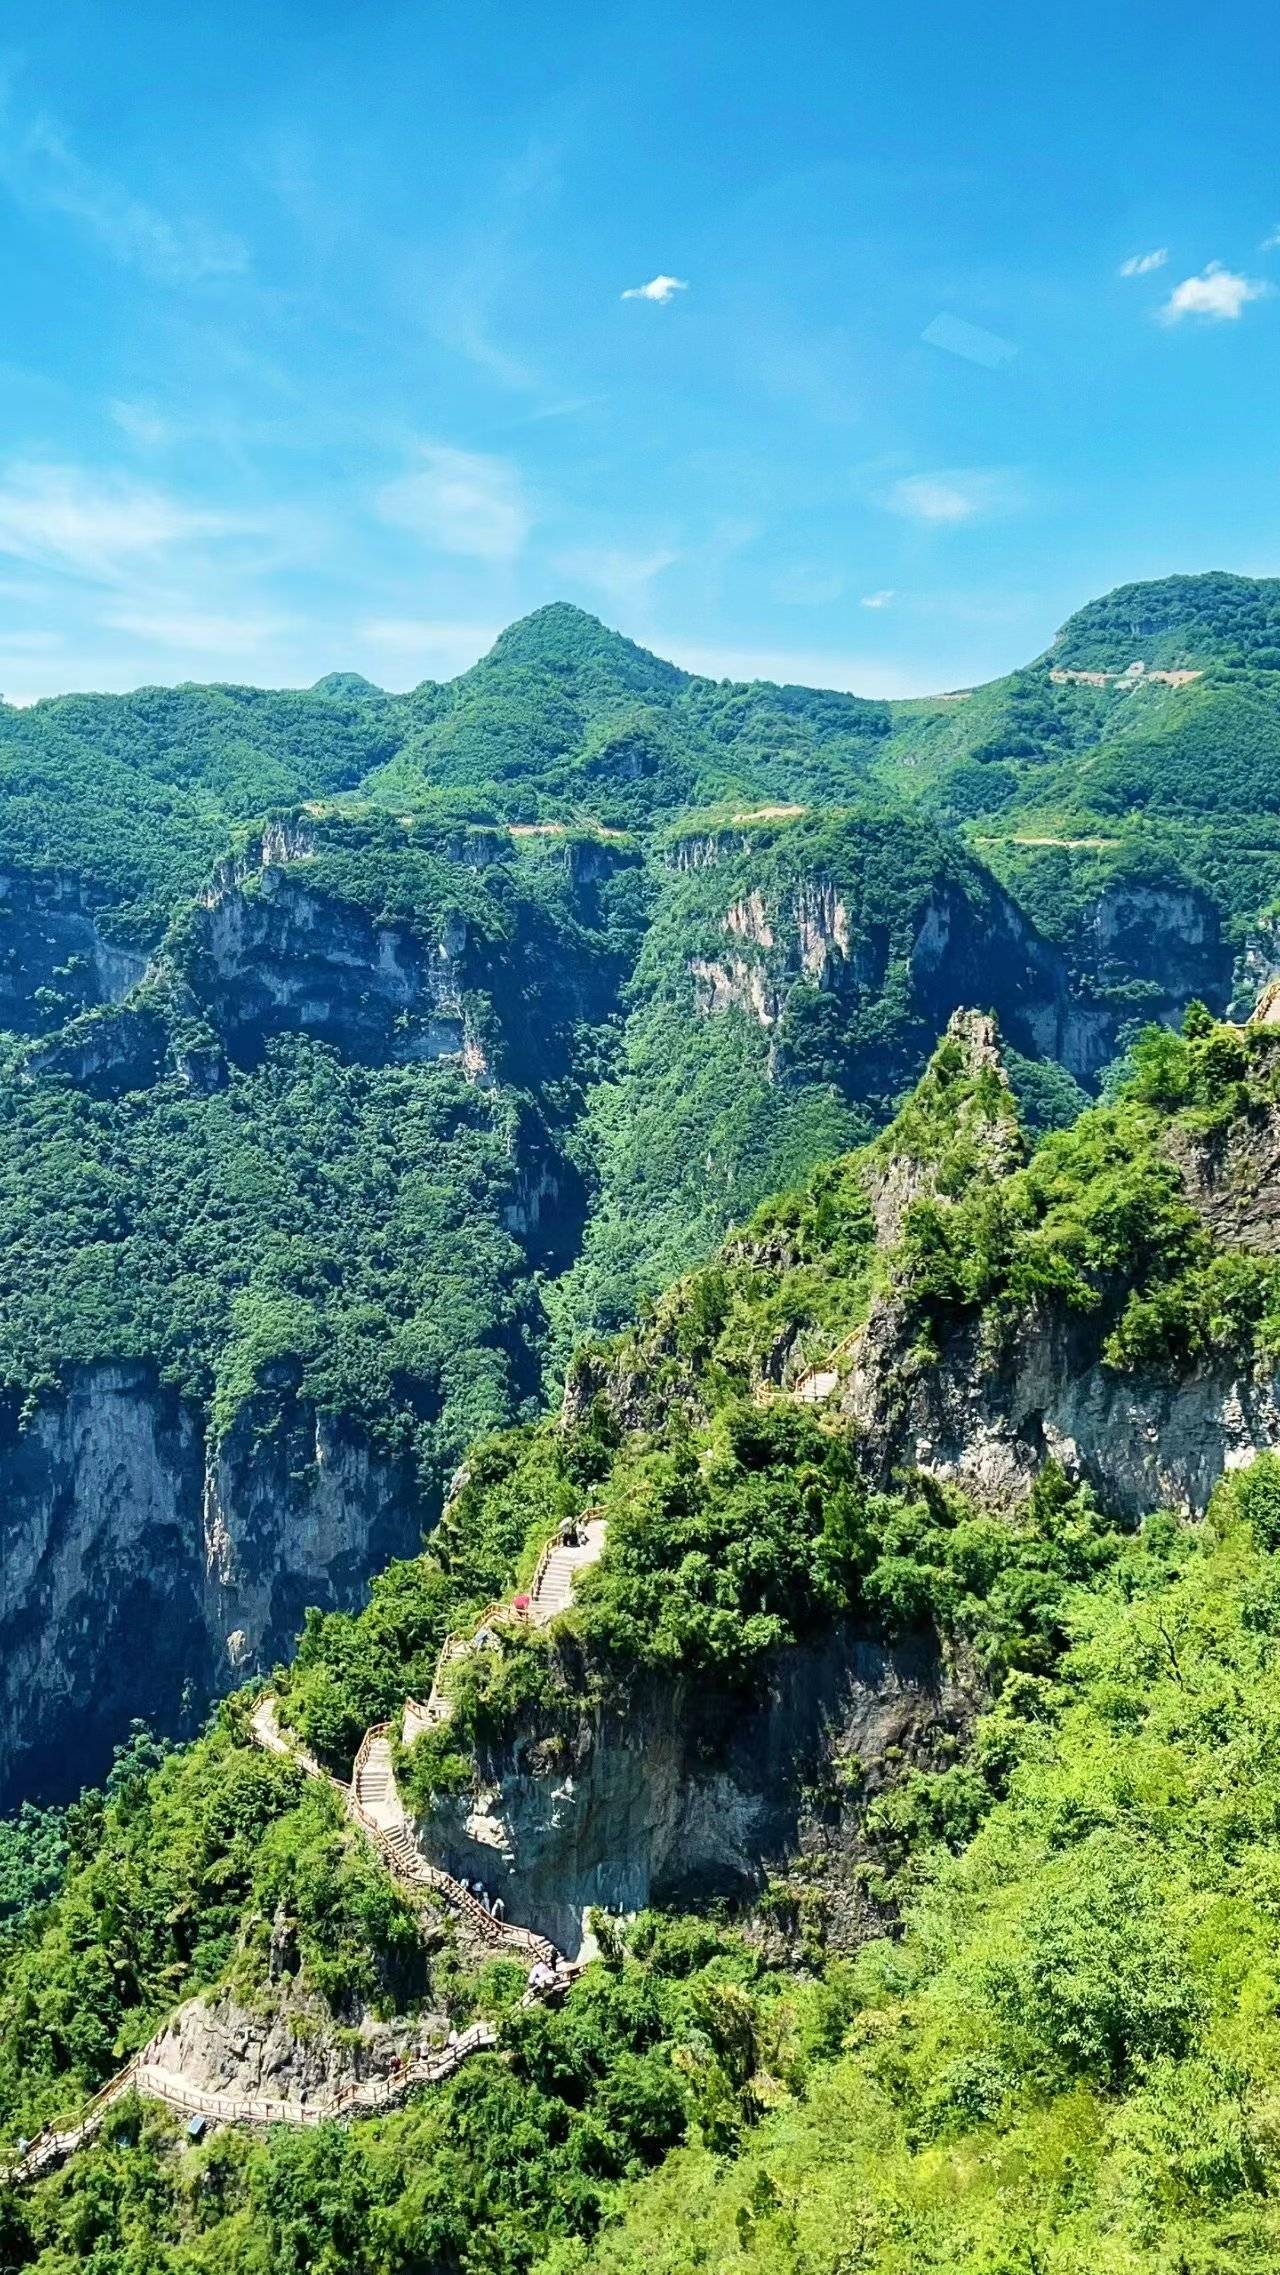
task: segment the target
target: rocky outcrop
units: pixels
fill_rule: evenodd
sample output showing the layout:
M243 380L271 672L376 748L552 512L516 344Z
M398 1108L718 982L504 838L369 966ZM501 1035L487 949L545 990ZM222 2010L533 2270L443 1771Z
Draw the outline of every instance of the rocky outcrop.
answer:
M1102 1364L1097 1322L1052 1310L1021 1320L1015 1331L995 1342L981 1320L967 1322L948 1336L935 1356L920 1353L918 1319L891 1297L874 1309L842 1385L838 1405L858 1432L864 1465L875 1483L885 1485L902 1470L919 1469L964 1487L986 1506L1012 1508L1025 1499L1045 1458L1057 1459L1069 1477L1088 1482L1111 1513L1134 1520L1162 1506L1200 1515L1224 1472L1247 1463L1258 1451L1280 1451L1280 1379L1272 1372L1256 1377L1227 1363L1183 1375L1114 1370Z
M33 1045L27 1052L22 1067L23 1078L63 1080L98 1096L114 1096L151 1086L164 1073L169 1055L169 1033L165 1022L155 1011L124 1005L107 1011L93 1012L73 1021L47 1040Z
M1091 1080L1114 1054L1118 1022L1116 1010L1071 987L1066 961L1058 949L1041 937L1011 897L989 879L980 896L943 874L921 895L906 948L904 977L917 1017L937 1032L957 1006L978 1003L992 1008L1015 1045L1035 1056L1055 1058L1080 1080ZM831 879L814 874L773 903L755 887L730 903L721 922L726 946L717 954L702 952L689 958L696 1010L705 1018L738 1008L770 1032L781 1027L794 989L801 985L846 999L850 1006L885 987L891 958L891 940L883 925L859 933L848 898ZM711 866L719 840L688 840L680 849L681 867ZM770 1061L775 1074L786 1068L783 1054Z
M1200 999L1218 1016L1225 1012L1232 990L1232 949L1223 936L1219 912L1206 893L1191 885L1127 883L1116 881L1101 891L1086 913L1080 959L1093 987L1105 994L1123 990L1114 1005L1109 1050L1114 1050L1117 1026L1135 1015L1178 1026L1190 1001Z
M888 939L879 926L866 938L857 939L847 903L830 879L814 878L805 880L775 908L757 888L731 903L722 922L729 943L723 956L690 958L697 1010L707 1017L737 1006L767 1028L777 1026L792 988L800 981L819 988L864 990L883 983L888 957Z
M1220 1476L1264 1451L1280 1451L1280 1376L1273 1367L1215 1363L1187 1371L1112 1368L1101 1358L1113 1304L1083 1315L1051 1302L1011 1324L981 1315L951 1325L938 1348L922 1337L920 1314L891 1282L874 1303L841 1389L840 1405L857 1432L865 1466L880 1484L902 1469L918 1468L962 1484L987 1504L1010 1506L1025 1497L1043 1460L1054 1457L1071 1477L1089 1481L1108 1510L1131 1519L1163 1506L1201 1515ZM1162 1139L1190 1201L1222 1249L1256 1255L1280 1255L1280 1112L1260 1105L1209 1128L1172 1121ZM877 1211L882 1246L893 1247L909 1204L927 1187L910 1160L891 1152L878 1175L892 1205ZM989 1065L1000 1062L995 1032L982 1036L969 1013L952 1022L952 1034L962 1034L971 1065L984 1045ZM987 1149L986 1173L996 1179L1018 1163L1015 1143L1004 1156Z
M253 1057L269 1034L302 1030L331 1040L351 1056L408 1062L450 1060L473 1081L487 1074L485 1049L470 1009L469 929L461 915L446 916L430 943L404 925L378 922L359 906L312 891L295 858L288 867L269 864L206 901L194 922L186 973L200 1006L235 1057Z
M778 1655L759 1703L712 1699L692 1684L658 1685L634 1700L625 1722L604 1719L583 1730L566 1756L544 1760L536 1741L524 1739L510 1755L488 1759L479 1796L445 1805L417 1829L421 1845L450 1871L502 1896L508 1916L537 1929L571 1957L582 1951L591 1907L627 1913L654 1903L704 1904L720 1896L748 1903L795 1848L809 1793L839 1756L865 1764L927 1752L933 1735L962 1727L973 1705L964 1687L943 1669L934 1640L911 1636L891 1643L847 1627L810 1646Z
M34 873L8 866L0 867L0 1027L28 1035L42 1034L90 1006L119 1002L142 975L147 960L143 952L110 939L106 912L83 880L65 873Z
M392 1556L412 1552L434 1511L424 1504L407 1467L379 1454L351 1428L333 1423L287 1385L263 1389L219 1444L207 1443L198 1413L140 1364L78 1369L61 1398L42 1403L28 1419L9 1412L0 1431L0 1805L27 1795L63 1798L102 1773L134 1717L170 1732L192 1727L210 1696L289 1650L308 1605L354 1606L369 1575Z
M145 2049L145 2065L180 2078L194 2093L229 2094L246 2103L266 2099L301 2104L327 2101L359 2081L391 2077L404 2062L424 2054L445 2039L450 2025L445 2014L382 2022L366 2009L338 2032L326 2002L302 1991L286 1976L279 1981L270 2002L259 2009L245 2006L228 1990L186 2002Z

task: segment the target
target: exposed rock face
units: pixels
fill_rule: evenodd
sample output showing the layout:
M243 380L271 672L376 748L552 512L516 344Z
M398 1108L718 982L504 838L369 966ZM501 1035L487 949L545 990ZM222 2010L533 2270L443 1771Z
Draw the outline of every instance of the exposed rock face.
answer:
M830 879L805 880L778 909L771 908L758 888L729 905L722 926L732 944L721 957L691 957L697 1009L707 1017L735 1007L744 1009L765 1028L773 1028L783 1016L791 989L801 981L817 987L859 990L881 986L888 962L888 941L880 927L865 939L855 939L847 905Z
M279 1984L273 2004L261 2013L240 2005L229 1991L186 2002L144 2050L146 2064L178 2074L188 2086L205 2093L230 2094L249 2102L257 2098L303 2102L326 2098L357 2081L388 2076L400 2059L410 2059L447 2035L449 2024L446 2015L384 2022L365 2012L338 2036L325 2003L298 1991L287 1977Z
M468 928L461 917L446 918L433 945L403 926L379 923L351 902L331 900L308 889L304 872L268 865L246 883L233 885L209 902L200 915L192 982L198 999L234 1054L255 1053L267 1034L302 1030L328 1038L353 1056L414 1061L450 1060L474 1080L487 1073L485 1052L465 1002L470 981Z
M1154 991L1140 1006L1119 1007L1113 1016L1109 1052L1114 1051L1116 1027L1136 1009L1140 1016L1178 1025L1190 1001L1199 998L1217 1015L1224 1014L1232 989L1232 950L1223 937L1217 909L1205 894L1194 887L1115 884L1108 886L1092 904L1085 933L1084 958L1094 984L1105 990L1140 983Z
M1280 1378L1253 1378L1226 1365L1182 1377L1114 1371L1101 1363L1097 1323L1051 1312L1022 1322L1004 1345L992 1347L979 1323L968 1323L949 1338L936 1360L922 1361L915 1350L916 1322L890 1299L872 1313L841 1396L841 1407L859 1430L867 1469L882 1484L898 1471L915 1467L962 1485L988 1505L1011 1507L1025 1498L1043 1461L1052 1455L1071 1477L1088 1480L1110 1512L1133 1519L1164 1506L1200 1515L1224 1471L1244 1464L1260 1450L1280 1450Z
M250 1403L219 1447L206 1446L196 1413L141 1365L82 1368L60 1400L42 1405L24 1426L10 1412L0 1431L0 1806L23 1796L65 1797L102 1773L134 1716L171 1731L188 1725L215 1692L289 1648L306 1607L355 1604L369 1574L394 1555L412 1552L429 1517L408 1474L286 1390L277 1393L269 1416Z
M146 961L144 953L112 941L104 929L105 915L84 881L71 875L30 873L11 867L0 867L0 1026L24 1034L43 1033L89 1006L120 1001L142 975Z
M568 1766L544 1766L530 1743L487 1765L492 1777L477 1802L449 1804L418 1829L423 1848L450 1869L503 1896L508 1917L537 1928L571 1956L581 1950L591 1907L630 1913L653 1902L702 1903L718 1895L748 1900L794 1849L805 1807L804 1794L836 1753L853 1753L868 1764L892 1747L915 1751L930 1731L961 1726L971 1708L964 1692L942 1669L933 1642L907 1637L892 1645L842 1628L820 1645L779 1655L764 1702L753 1708L712 1708L689 1686L654 1686L623 1725L608 1722L582 1733Z
M989 1004L1016 1045L1034 1054L1058 1058L1078 1079L1091 1080L1114 1054L1119 1017L1113 1009L1071 989L1066 959L1039 934L1010 897L993 883L979 905L955 879L940 878L922 899L906 959L906 978L920 1018L938 1029L961 1004ZM853 1001L886 985L891 941L879 925L859 937L847 902L830 878L807 878L775 907L755 888L729 905L724 918L725 952L689 958L697 1010L706 1017L737 1008L771 1031L783 1020L793 988L801 983ZM711 866L718 840L688 842L679 849L681 867ZM1208 920L1198 907L1193 922L1203 931ZM1197 989L1188 985L1178 1007Z
M33 1045L26 1055L23 1071L25 1079L51 1078L66 1081L102 1097L151 1086L164 1071L170 1043L165 1023L155 1012L124 1005L111 1011L78 1019L44 1042Z
M955 1135L975 1145L989 1174L1000 1175L1019 1165L1025 1152L994 1018L985 1013L962 1009L951 1015L946 1034L963 1052L965 1076L970 1083L984 1075L994 1078L1008 1111L990 1120L972 1096L965 1100L956 1116ZM935 1167L881 1141L881 1149L872 1155L863 1181L881 1249L889 1249L899 1241L909 1206L935 1184Z
M935 1356L921 1355L918 1318L909 1301L893 1290L875 1302L840 1400L857 1429L868 1469L882 1483L902 1468L920 1468L963 1484L988 1503L1009 1505L1025 1497L1044 1458L1053 1456L1071 1476L1090 1481L1107 1509L1134 1518L1163 1505L1201 1514L1222 1474L1263 1452L1280 1450L1280 1373L1242 1370L1226 1361L1188 1374L1112 1369L1101 1358L1106 1329L1102 1315L1080 1315L1050 1304L1005 1330L977 1318L956 1326ZM1280 1253L1280 1113L1263 1109L1206 1132L1172 1124L1164 1140L1189 1199L1224 1249L1270 1255ZM898 1237L906 1207L925 1188L908 1163L894 1156L882 1175L894 1207L877 1215L886 1245ZM985 1044L987 1062L998 1064L998 1043L966 1014L951 1023L975 1069ZM988 1170L997 1177L1017 1159L988 1153Z

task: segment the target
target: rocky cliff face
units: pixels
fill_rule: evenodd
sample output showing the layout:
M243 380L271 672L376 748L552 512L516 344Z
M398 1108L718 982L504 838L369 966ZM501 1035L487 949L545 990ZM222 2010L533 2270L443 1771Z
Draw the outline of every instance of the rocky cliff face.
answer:
M193 1725L210 1696L289 1650L307 1605L339 1606L357 1603L369 1574L392 1556L412 1552L429 1515L407 1474L285 1389L273 1395L270 1417L248 1405L220 1445L207 1444L197 1414L140 1365L80 1369L62 1399L41 1405L25 1423L10 1413L0 1434L0 1805L27 1794L64 1798L102 1773L135 1716L169 1730Z
M919 1468L962 1484L987 1504L1008 1506L1023 1498L1046 1457L1092 1485L1109 1511L1135 1519L1161 1506L1200 1515L1223 1473L1280 1446L1280 1372L1264 1364L1248 1367L1224 1359L1192 1369L1115 1369L1102 1361L1107 1311L1082 1315L1049 1298L1008 1327L981 1315L953 1326L937 1350L922 1345L919 1315L889 1279L856 1343L838 1402L857 1432L867 1470L882 1484L903 1468ZM1280 1112L1260 1106L1209 1126L1170 1123L1162 1140L1188 1198L1223 1250L1261 1257L1280 1254ZM952 1021L951 1034L962 1042L973 1070L992 1063L995 1035L971 1014ZM880 1221L881 1238L891 1247L906 1210ZM890 1157L882 1174L892 1189L911 1168ZM996 1178L1016 1163L1013 1155L986 1164ZM918 1176L906 1183L908 1205L925 1188Z
M885 1485L896 1472L914 1467L962 1485L986 1505L1009 1508L1025 1498L1044 1459L1056 1458L1070 1477L1089 1481L1108 1510L1134 1520L1162 1506L1200 1515L1224 1471L1246 1464L1259 1451L1280 1451L1280 1377L1251 1375L1227 1363L1181 1376L1119 1372L1103 1366L1096 1323L1049 1310L1019 1323L1016 1333L993 1345L980 1322L967 1324L949 1337L935 1358L920 1356L915 1319L891 1298L875 1308L840 1396L840 1407L859 1431L865 1465L876 1482Z
M403 926L378 922L350 902L333 900L308 889L304 870L267 865L248 881L229 885L199 913L191 978L200 1005L234 1056L255 1056L268 1034L302 1030L332 1041L350 1056L401 1061L451 1061L473 1080L487 1075L486 1053L466 999L474 982L467 926L461 917L446 918L432 944Z
M82 879L66 874L37 874L0 866L0 1026L21 1034L42 1034L89 1006L120 1001L141 976L147 959L141 952L110 940L103 911Z
M979 1003L995 1009L1012 1041L1030 1054L1056 1058L1081 1081L1094 1078L1115 1052L1118 1014L1071 985L1065 957L1040 935L1011 898L993 884L979 901L954 878L940 876L920 898L903 957L902 981L918 1017L937 1031L960 1005ZM850 899L831 878L815 873L775 900L754 888L730 903L722 921L724 950L689 958L696 1010L707 1018L737 1007L769 1031L780 1028L794 990L804 985L852 1004L885 988L894 947L886 926L860 927ZM679 865L685 870L713 867L718 840L708 839L681 846Z
M301 1992L285 1975L268 2006L251 2009L239 2003L229 1991L187 2001L144 2050L145 2064L178 2075L190 2089L250 2101L261 2098L299 2102L323 2100L360 2081L387 2077L401 2062L429 2052L446 2038L450 2022L445 2014L387 2022L365 2010L338 2034L325 2002Z
M1221 1017L1232 994L1232 950L1224 936L1218 911L1206 894L1192 886L1116 883L1107 886L1088 907L1075 958L1084 995L1094 997L1103 1015L1096 1023L1092 1060L1078 1070L1082 1078L1096 1071L1116 1051L1120 1027L1136 1016L1178 1026L1191 1000L1200 1000Z
M892 1644L845 1627L813 1647L780 1655L761 1703L711 1711L687 1685L656 1686L635 1704L625 1723L603 1721L582 1730L568 1758L545 1761L535 1740L523 1740L511 1755L489 1759L485 1786L475 1800L444 1805L418 1832L425 1852L504 1899L508 1916L535 1927L571 1956L583 1949L590 1908L627 1913L654 1903L703 1904L719 1896L749 1902L802 1841L812 1794L829 1786L833 1763L856 1760L873 1791L893 1760L931 1761L938 1739L963 1727L973 1705L966 1688L942 1667L934 1640L908 1637Z

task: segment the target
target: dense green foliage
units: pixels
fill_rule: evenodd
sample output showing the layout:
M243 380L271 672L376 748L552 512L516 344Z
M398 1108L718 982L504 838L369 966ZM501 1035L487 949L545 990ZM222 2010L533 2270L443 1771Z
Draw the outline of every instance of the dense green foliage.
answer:
M301 1037L274 1042L262 1062L208 1098L174 1083L104 1102L68 1086L0 1084L0 1372L13 1405L53 1387L66 1366L100 1359L147 1358L167 1381L204 1403L223 1429L249 1397L299 1390L329 1411L356 1415L432 1477L534 1385L525 1343L532 1295L527 1261L502 1219L516 1192L515 1109L448 1074L344 1064L333 1049Z
M942 1334L957 1317L979 1309L996 1337L1049 1300L1096 1321L1108 1365L1187 1369L1218 1356L1274 1358L1280 1350L1280 1266L1272 1255L1220 1246L1185 1192L1169 1136L1169 1115L1176 1112L1188 1138L1234 1131L1247 1144L1252 1117L1262 1117L1280 1095L1280 1037L1272 1027L1220 1027L1196 1006L1184 1037L1149 1028L1131 1053L1131 1073L1118 1102L1088 1111L1071 1128L1050 1133L1024 1168L1009 1177L967 1177L964 1189L921 1198L908 1214L898 1269L902 1286L918 1303L925 1333Z
M908 1901L906 1933L797 1983L707 1927L641 1920L621 1955L590 1976L560 2015L512 2016L506 2063L488 2056L396 2117L341 2131L220 2140L176 2155L171 2124L122 2110L103 2140L68 2171L0 2210L11 2263L58 2275L92 2252L99 2275L291 2275L305 2266L412 2275L439 2266L504 2275L759 2268L773 2275L913 2275L926 2270L1162 2275L1170 2268L1266 2270L1280 2245L1275 2225L1276 1776L1273 1745L1280 1624L1280 1478L1266 1460L1224 1489L1203 1534L1154 1518L1138 1543L1077 1565L1055 1613L1074 1647L1007 1681L1001 1702L978 1728L970 1767L908 1782L880 1824ZM1040 1521L1078 1529L1079 1513L1051 1487Z
M499 2013L504 2047L388 2119L181 2148L172 2125L127 2104L70 2169L0 2204L7 2261L45 2275L281 2275L328 2266L367 2275L609 2275L757 2265L775 2275L943 2275L1266 2269L1274 2255L1275 1940L1277 1640L1280 1636L1280 1464L1266 1457L1225 1485L1200 1531L1158 1514L1127 1540L1050 1464L1020 1518L997 1518L924 1478L869 1492L840 1416L768 1393L844 1341L889 1271L934 1328L967 1314L1013 1320L1048 1300L1095 1322L1113 1367L1270 1344L1270 1262L1215 1249L1171 1167L1178 1145L1206 1142L1225 1160L1276 1112L1280 1059L1275 1031L1224 1029L1196 1008L1182 1037L1153 1028L1132 1051L1122 1096L1026 1148L1013 1097L979 1027L949 1035L889 1132L772 1201L622 1338L576 1362L570 1418L483 1439L426 1555L387 1570L363 1613L313 1618L281 1687L283 1716L341 1767L366 1724L426 1690L441 1638L521 1580L566 1514L606 1514L607 1551L552 1629L507 1637L461 1663L447 1736L411 1748L400 1769L423 1808L512 1737L568 1736L585 1711L625 1716L644 1686L682 1685L712 1746L784 1654L845 1622L869 1637L928 1636L987 1709L964 1752L845 1779L862 1900L885 1933L850 1960L807 1929L800 1973L767 1960L769 1900L744 1941L701 1923L642 1918L624 1935L604 1924L604 1956L557 2014L520 2009L514 1969L466 1980L449 1949L427 1952L415 1916L322 1787L245 1743L245 1700L231 1701L197 1743L160 1757L135 1741L103 1794L15 1827L3 1864L8 1944L0 2003L0 2120L9 2138L77 2102L191 1990L221 1984L264 2003L272 1938L286 1931L303 1988L341 2023L365 2008ZM888 1254L874 1245L875 1212L895 1190L903 1211Z
M1067 667L1124 671L1137 658L1156 668L1201 667L1212 662L1280 665L1280 580L1247 578L1217 571L1195 576L1174 576L1120 587L1076 612L1060 632L1051 651L1054 662Z
M228 1978L250 1996L266 1982L269 1927L279 1907L288 1920L302 1977L341 2015L361 1999L394 2006L422 1995L423 1951L413 1912L361 1840L345 1827L336 1799L287 1763L246 1746L230 1711L209 1735L154 1767L128 1754L103 1794L86 1794L65 1814L65 1884L46 1907L32 1905L8 1953L0 1999L0 2104L10 2139L75 2106L141 2045L185 1994Z
M733 2167L701 2150L680 2153L655 2183L634 2190L621 2230L575 2264L612 2275L758 2267L779 2275L830 2275L853 2266L877 2275L1038 2270L1044 2275L1165 2275L1166 2270L1266 2270L1276 2262L1276 2094L1277 1646L1280 1624L1276 1467L1265 1460L1221 1494L1210 1530L1199 1540L1158 1519L1104 1587L1073 1599L1076 1645L1052 1682L1012 1692L977 1740L1000 1759L1008 1789L962 1856L936 1862L913 1902L903 1942L866 1950L853 1973L854 2016L841 2060L768 2117Z

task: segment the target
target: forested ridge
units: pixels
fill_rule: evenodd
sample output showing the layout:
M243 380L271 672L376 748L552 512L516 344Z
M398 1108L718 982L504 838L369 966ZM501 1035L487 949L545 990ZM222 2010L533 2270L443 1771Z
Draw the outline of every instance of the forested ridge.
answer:
M1073 617L1043 659L988 687L908 704L696 678L563 606L524 619L461 679L393 696L340 672L307 691L181 688L0 711L0 1457L6 1464L6 1643L28 1636L77 1522L75 1483L47 1486L62 1419L138 1383L204 1478L197 1560L223 1560L220 1450L309 1494L345 1446L391 1480L411 1550L374 1575L353 1560L276 1667L237 1630L218 1682L166 1705L162 1728L94 1732L104 1786L63 1774L0 1826L0 2142L67 2118L191 1998L354 2062L372 2031L494 2021L499 2045L387 2117L189 2140L174 2117L128 2096L64 2171L0 2193L0 2264L60 2275L583 2274L757 2267L774 2275L1072 2275L1268 2269L1277 2258L1275 1682L1280 1523L1275 1155L1280 1027L1222 1020L1280 971L1279 587L1219 574L1124 588ZM697 1869L655 1854L643 1903L593 1912L594 1959L561 2006L522 2004L525 1973L404 1892L323 1781L251 1743L250 1717L268 1679L285 1734L341 1781L369 1727L383 1725L424 1852L458 1872L531 1806L550 1843L576 1785L604 1796L563 1850L565 1872L651 1821L607 1797L633 1732L669 1765ZM588 1518L608 1543L558 1619L488 1631L452 1665L447 1716L409 1743L405 1703L431 1696L444 1646L527 1586L547 1545ZM110 1627L109 1523L62 1601L49 1650L147 1630L147 1557L169 1554L176 1520L158 1515ZM1180 1446L1211 1427L1232 1452L1197 1503L1109 1499L1112 1456L1151 1446L1153 1412ZM794 1690L851 1667L802 1742L780 1738ZM1024 1361L1045 1377L1032 1420L999 1404ZM733 1747L745 1730L761 1782L791 1780L770 1816ZM933 1397L959 1447L905 1423Z
M969 1702L868 1759L841 1746L812 1772L821 1840L709 1918L662 1906L624 1924L598 1919L602 1953L558 2013L520 2007L521 1970L421 1944L413 1915L322 1789L245 1743L251 1694L226 1701L200 1741L168 1753L138 1736L101 1794L14 1822L1 1849L0 2103L9 2140L82 2098L191 1991L229 1989L249 2014L271 2010L286 1925L293 1984L341 2028L363 2010L497 2015L500 2047L388 2118L183 2144L174 2119L128 2099L65 2172L0 2198L0 2231L13 2266L243 2275L334 2265L370 2271L633 2269L905 2270L1266 2268L1274 2257L1275 1689L1280 1462L1265 1453L1221 1484L1201 1522L1155 1509L1135 1530L1047 1461L1021 1511L998 1510L922 1474L872 1492L842 1414L769 1389L781 1335L794 1385L816 1355L846 1349L876 1302L1011 1304L1025 1323L1047 1299L1087 1309L1196 1299L1207 1275L1256 1271L1247 1348L1273 1366L1268 1256L1219 1249L1168 1173L1187 1147L1244 1143L1276 1109L1276 1030L1232 1031L1196 1012L1183 1039L1150 1030L1109 1104L1032 1145L999 1064L956 1032L886 1136L772 1201L623 1338L579 1356L564 1418L481 1441L430 1550L382 1576L364 1613L314 1621L279 1686L290 1725L339 1765L366 1724L427 1687L440 1639L519 1578L566 1514L607 1512L610 1546L572 1610L539 1636L510 1635L463 1668L448 1729L409 1748L400 1772L425 1816L515 1736L576 1746L582 1720L626 1713L644 1685L692 1684L744 1712L790 1655L843 1622L887 1639L930 1638ZM1195 1378L1195 1345L1181 1337L1156 1357L1172 1381ZM875 1231L888 1190L908 1194L898 1230ZM1153 1364L1131 1335L1110 1360L1119 1373ZM953 1260L981 1258L963 1289Z

